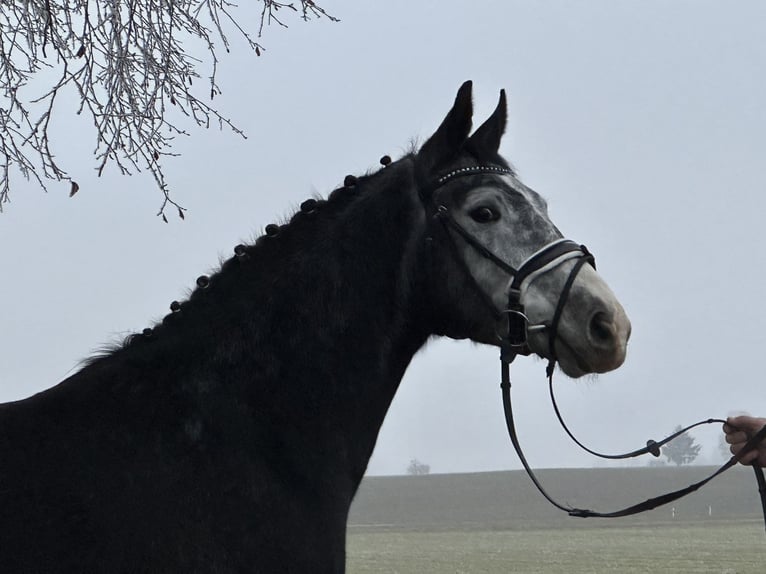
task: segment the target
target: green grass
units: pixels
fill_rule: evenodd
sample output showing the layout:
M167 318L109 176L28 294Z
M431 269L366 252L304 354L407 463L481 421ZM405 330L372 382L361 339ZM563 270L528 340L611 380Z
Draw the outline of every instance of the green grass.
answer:
M619 527L548 529L543 530L422 532L415 531L385 532L370 532L350 531L348 538L348 574L392 573L401 574L489 573L568 574L620 573L625 574L652 573L693 574L761 574L766 571L766 536L760 523L749 523L702 525Z
M603 527L604 519L574 519L555 509L539 494L523 471L398 477L371 477L363 481L351 510L350 524L418 530L515 529L570 528L575 522L578 527ZM598 510L615 510L663 493L678 489L699 480L713 471L711 467L652 468L641 467L604 469L546 469L538 472L539 479L554 497L573 506ZM739 467L732 469L699 491L672 504L634 517L610 520L609 526L631 526L680 521L708 521L743 519L758 519L761 515L757 486L750 468Z
M413 477L385 477L365 479L352 508L348 537L348 574L389 573L405 574L513 572L534 574L663 573L766 574L766 536L755 483L751 470L738 467L700 491L674 504L675 513L667 506L636 517L611 520L571 518L549 506L533 488L528 478L519 472ZM572 505L610 511L698 480L713 469L685 468L582 469L540 471L540 477L553 494Z

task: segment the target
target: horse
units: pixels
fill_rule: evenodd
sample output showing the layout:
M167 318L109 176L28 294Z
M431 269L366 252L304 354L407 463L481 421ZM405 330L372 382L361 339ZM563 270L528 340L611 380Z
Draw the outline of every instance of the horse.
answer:
M414 354L431 338L443 336L498 346L507 322L506 303L515 268L563 237L548 217L545 199L524 184L498 151L508 118L504 90L492 115L472 134L472 84L463 83L445 119L425 143L372 173L347 179L325 199L307 199L285 224L266 226L264 234L252 243L238 246L215 274L199 277L195 290L160 321L91 359L63 382L29 398L0 405L0 571L16 573L344 573L347 516L393 396ZM623 363L631 325L619 301L592 266L586 264L572 280L577 257L550 261L521 287L525 321L549 326L565 283L569 293L551 343L541 329L528 329L527 352L550 358L555 353L562 371L572 377L613 370Z

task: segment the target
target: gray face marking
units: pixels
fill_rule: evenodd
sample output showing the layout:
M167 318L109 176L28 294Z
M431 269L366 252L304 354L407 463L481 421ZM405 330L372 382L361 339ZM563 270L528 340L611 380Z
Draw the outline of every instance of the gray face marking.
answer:
M501 177L502 185L483 185L468 192L460 206L453 215L459 223L497 256L517 268L530 256L546 245L562 237L561 233L549 219L547 213L547 205L540 195L524 185L511 175ZM500 310L507 304L507 288L511 277L468 245L464 243L460 249L479 284L484 286ZM498 214L498 219L490 223L479 223L470 215L481 208L487 208Z
M467 192L459 205L453 208L453 217L470 233L498 257L517 269L528 257L563 236L548 216L546 202L541 196L514 177L507 175L498 178L499 184L484 184ZM614 294L594 269L586 265L577 276L559 324L556 350L563 370L572 377L591 372L602 372L619 366L624 359L630 324L624 311ZM570 259L536 277L522 294L522 301L531 324L549 325L561 292L575 261ZM499 310L506 308L511 277L504 271L465 242L457 239L458 247L478 285L488 294ZM529 344L533 351L543 356L548 353L547 333L542 332L530 333ZM497 217L491 221L478 221L472 215L485 208L491 210Z
M499 210L500 218L495 229L487 225L477 225L473 222L476 231L495 252L513 265L518 266L531 255L549 243L563 237L548 217L547 204L541 196L512 176L508 175L501 178L506 187L481 187L472 191L467 195L462 212L464 217L474 209L486 203ZM508 242L511 233L514 239Z

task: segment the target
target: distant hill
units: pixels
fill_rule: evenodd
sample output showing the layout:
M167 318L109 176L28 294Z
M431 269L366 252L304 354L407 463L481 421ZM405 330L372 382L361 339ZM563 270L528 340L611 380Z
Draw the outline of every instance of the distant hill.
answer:
M554 508L539 494L523 471L485 473L365 478L352 506L349 523L351 529L436 530L559 528L567 526L605 526L605 519L589 518L573 518ZM716 469L712 467L649 467L594 469L540 469L538 476L552 496L570 505L600 511L615 510L682 487L702 479ZM730 470L698 491L674 503L634 517L608 520L610 524L623 526L673 522L730 521L760 519L761 510L756 481L750 468L738 467Z

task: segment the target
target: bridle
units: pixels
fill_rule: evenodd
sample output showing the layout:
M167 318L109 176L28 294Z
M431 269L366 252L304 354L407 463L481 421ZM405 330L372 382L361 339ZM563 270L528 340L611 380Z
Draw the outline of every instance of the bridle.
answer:
M658 496L616 511L602 512L574 507L558 502L545 490L528 463L521 447L515 427L511 397L510 365L519 354L531 354L526 340L528 331L535 330L548 332L549 361L546 370L552 404L558 420L569 437L580 447L594 456L609 459L626 459L648 454L659 457L661 447L691 429L700 425L727 422L720 419L709 419L695 423L677 431L660 441L648 440L645 447L621 454L603 454L588 448L576 438L565 423L556 402L553 390L553 374L556 362L555 344L560 320L574 282L584 265L589 264L595 268L595 259L585 246L566 239L558 239L548 244L525 260L516 268L501 258L461 225L444 204L438 204L433 220L441 225L445 233L451 252L469 281L495 316L507 315L507 333L498 335L501 352L501 389L507 429L514 448L526 472L540 493L554 506L572 516L608 518L621 517L644 512L669 503L697 490L739 462L745 454L756 448L766 437L766 426L750 437L744 447L711 475L682 489ZM530 325L524 309L523 296L526 289L535 278L555 268L569 259L576 259L560 293L550 324ZM490 261L511 277L506 308L499 311L491 298L479 285L459 251L455 242L455 233L484 258ZM505 167L477 165L454 170L441 176L424 188L428 195L421 191L421 199L426 205L435 190L457 178L473 175L513 175L513 171ZM761 466L753 465L758 485L765 524L766 520L766 480Z

